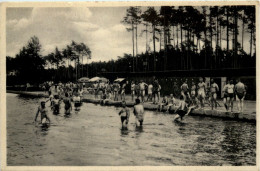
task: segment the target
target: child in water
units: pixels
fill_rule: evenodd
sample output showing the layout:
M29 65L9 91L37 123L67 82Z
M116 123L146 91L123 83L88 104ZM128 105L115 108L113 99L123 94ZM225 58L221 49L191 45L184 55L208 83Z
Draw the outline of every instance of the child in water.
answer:
M65 93L65 99L64 97L63 101L65 105L65 115L69 115L71 110L72 110L71 99L69 97L68 93Z
M46 122L48 119L50 125L50 119L47 114L47 110L45 106L45 103L47 102L44 101L43 100L37 110L35 118L34 122L35 121L36 123L38 115L40 112L41 114L41 122L42 126L48 127L47 126L47 122Z
M80 110L81 103L81 99L79 95L79 93L76 93L74 97L73 98L74 106L76 111Z
M122 101L122 105L123 109L119 112L119 114L121 117L122 128L128 127L127 126L127 125L129 121L130 114L129 110L126 106L126 102L124 101Z
M173 120L176 121L180 118L182 120L185 115L189 115L190 111L194 108L196 107L194 106L188 107L188 104L186 102L184 97L183 96L182 94L180 97L180 100L179 105L175 112L177 114L174 118Z
M53 107L52 107L54 115L55 114L59 114L60 106L60 100L58 95L55 95L53 101Z

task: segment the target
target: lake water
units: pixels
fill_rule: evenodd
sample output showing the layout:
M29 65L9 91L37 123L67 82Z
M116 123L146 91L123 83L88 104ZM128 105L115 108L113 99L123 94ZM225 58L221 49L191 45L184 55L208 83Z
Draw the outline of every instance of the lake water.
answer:
M172 121L174 115L146 111L143 128L135 129L134 116L132 112L127 130L122 130L120 118L118 115L120 108L111 107L105 107L88 103L84 103L79 112L73 111L70 117L64 117L64 104L61 105L61 110L59 115L53 115L50 110L49 103L46 103L52 123L48 130L43 130L33 122L37 108L42 98L27 98L12 94L7 94L7 165L12 166L26 165L27 166L43 166L47 165L54 166L73 166L110 165L114 166L123 165L136 165L140 166L147 165L177 165L184 166L207 165L256 165L256 127L255 123L226 120L217 118L193 116L188 116L184 118L183 123L176 123Z

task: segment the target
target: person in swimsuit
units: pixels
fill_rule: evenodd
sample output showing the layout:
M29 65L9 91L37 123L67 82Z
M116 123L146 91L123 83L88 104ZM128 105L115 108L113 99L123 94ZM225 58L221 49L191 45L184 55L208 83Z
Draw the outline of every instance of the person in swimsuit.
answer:
M190 95L188 89L189 91L188 83L187 85L187 80L185 80L183 84L181 86L181 94L185 99L186 101L188 97L189 100L190 99Z
M163 97L163 98L161 103L159 104L158 105L157 112L159 110L161 112L163 108L163 107L168 105L168 99L166 95Z
M197 105L197 101L196 92L197 87L194 81L192 81L191 92L191 104L193 105Z
M38 117L39 112L41 115L41 123L43 127L47 127L47 124L46 122L48 119L49 125L51 121L50 120L50 119L47 114L48 113L46 108L45 105L46 102L44 101L42 101L39 107L38 107L34 121L36 122Z
M53 104L53 108L52 106L53 113L57 115L58 113L59 115L60 107L60 100L58 95L54 95Z
M81 103L81 99L79 95L79 93L75 93L77 94L73 97L74 106L76 111L79 111L80 109Z
M68 94L69 93L65 93L65 99L64 97L63 101L65 105L64 107L65 109L65 115L69 115L71 110L72 110L71 100Z
M136 82L132 81L131 86L131 93L132 101L134 101L135 91L135 83Z
M122 87L121 88L121 100L124 101L125 101L125 93L126 83L123 83Z
M175 111L176 115L173 120L173 121L177 121L179 119L183 120L183 118L185 115L189 115L189 114L191 111L195 106L188 107L188 105L185 100L183 96L181 94L180 99L179 105Z
M148 86L148 94L147 101L152 101L153 85L150 83Z
M144 117L144 108L142 104L140 103L140 99L136 98L138 99L135 100L136 102L134 106L134 110L133 112L136 117L136 126L141 126L143 125Z
M219 87L218 86L215 82L214 79L211 79L210 91L211 105L212 111L215 105L215 110L217 107L217 92L219 91Z
M233 80L230 80L227 85L226 90L227 88L227 96L228 94L227 99L227 110L228 112L229 108L231 108L231 112L233 112L233 108L234 94L234 87Z
M201 106L202 110L204 107L204 103L206 92L205 94L206 90L206 85L204 81L203 83L203 79L201 76L199 79L200 82L198 84L198 98L200 101Z
M167 107L166 112L169 112L169 110L171 107L176 105L176 100L173 95L173 93L172 95L171 93L169 98Z
M140 86L140 91L141 101L144 102L145 94L145 90L147 86L148 88L148 85L142 80L141 79Z
M244 99L246 94L246 86L239 80L241 79L237 79L237 84L235 85L235 89L236 99L238 103L237 108L238 106L238 110L240 113L243 112L244 103Z
M140 96L140 83L139 83L135 85L136 95L138 99Z
M159 94L159 84L157 79L155 79L153 83L153 97L154 101L153 102L155 105L156 101L156 95L158 100L157 102L159 102L160 99Z
M126 102L124 101L122 101L122 107L124 107L120 110L119 115L120 117L121 115L121 118L122 128L126 128L129 121L130 113L129 109L126 107Z
M118 93L120 89L120 87L119 83L115 83L114 86L114 101L118 101Z
M230 81L228 80L226 85L223 87L223 91L222 91L224 95L223 96L223 102L226 109L227 112L228 110L228 104L227 97L228 99L228 94L227 89L229 88L227 88L230 83Z

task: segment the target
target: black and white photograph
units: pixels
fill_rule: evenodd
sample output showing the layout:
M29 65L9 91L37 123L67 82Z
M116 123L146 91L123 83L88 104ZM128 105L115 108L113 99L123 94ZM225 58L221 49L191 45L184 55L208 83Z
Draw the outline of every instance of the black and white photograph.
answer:
M4 69L6 113L1 114L5 119L5 147L6 168L14 166L63 166L253 166L257 166L257 85L257 52L259 46L257 38L259 4L255 2L240 4L232 3L228 4L215 3L193 4L157 3L121 3L107 5L88 3L75 6L66 5L62 6L50 5L39 6L32 4L24 6L5 6L5 44Z

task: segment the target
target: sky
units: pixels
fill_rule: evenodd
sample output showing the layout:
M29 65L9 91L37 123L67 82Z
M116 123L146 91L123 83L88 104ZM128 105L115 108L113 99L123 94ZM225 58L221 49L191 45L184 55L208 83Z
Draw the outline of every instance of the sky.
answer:
M77 42L83 42L89 47L92 52L92 57L91 61L106 61L117 58L125 53L132 54L132 39L131 32L127 32L126 28L127 26L122 24L121 22L126 13L127 7L79 7L63 8L65 7L49 8L38 7L36 8L7 8L6 23L7 56L12 56L13 58L28 41L34 35L38 37L42 46L42 55L46 55L51 52L57 47L61 50L73 40ZM138 52L144 52L146 48L146 42L145 35L139 36L143 27L139 27L138 32ZM151 36L148 37L149 45L152 49L152 41ZM249 37L246 33L245 37L245 41L249 41ZM155 49L159 49L159 44L158 42ZM249 43L245 43L245 47L249 45ZM146 7L142 7L143 12ZM227 44L223 41L224 46Z

